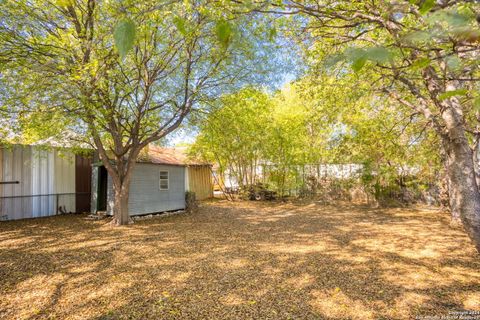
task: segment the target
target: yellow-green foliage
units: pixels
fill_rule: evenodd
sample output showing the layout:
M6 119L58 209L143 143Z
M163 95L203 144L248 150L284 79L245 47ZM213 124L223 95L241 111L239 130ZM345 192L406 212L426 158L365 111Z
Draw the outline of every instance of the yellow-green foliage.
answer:
M368 83L354 82L352 76L337 77L324 74L320 76L309 76L287 85L276 93L268 93L250 88L244 89L220 99L201 127L199 135L192 150L210 161L218 163L222 172L227 171L243 184L255 183L260 173L255 168L268 167L268 181L273 187L282 191L301 185L301 165L328 163L352 163L365 164L365 168L375 173L375 179L367 182L389 184L396 180L399 176L412 174L412 168L424 181L432 180L439 168L438 142L432 134L425 130L426 122L412 113L409 109L398 105L387 96L376 93L369 89Z

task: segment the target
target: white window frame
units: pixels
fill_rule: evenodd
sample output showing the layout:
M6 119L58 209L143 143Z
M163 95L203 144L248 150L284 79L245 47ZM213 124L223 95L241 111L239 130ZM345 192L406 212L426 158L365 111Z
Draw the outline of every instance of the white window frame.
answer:
M167 170L160 170L159 173L159 190L162 191L168 191L169 189L169 184L170 186L169 179L169 171ZM162 188L161 183L163 181L167 181L167 188ZM163 172L164 173L166 172L167 174L167 178L161 178Z

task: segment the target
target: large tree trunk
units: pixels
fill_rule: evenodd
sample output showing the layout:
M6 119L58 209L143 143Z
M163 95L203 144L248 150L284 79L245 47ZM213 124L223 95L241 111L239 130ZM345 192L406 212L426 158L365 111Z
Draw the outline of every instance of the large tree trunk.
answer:
M424 108L427 119L431 120L441 138L445 154L445 162L449 183L449 193L452 209L456 211L457 207L463 225L466 232L473 242L478 252L480 253L480 195L478 187L472 149L470 146L466 133L465 118L461 104L457 97L448 98L444 100L440 99L441 93L450 92L461 88L459 81L452 81L445 83L438 77L434 68L430 66L424 69L423 74L426 87L432 100L436 105L440 112L443 123L438 123L428 108ZM423 99L423 98L414 86L411 90Z
M449 205L451 216L451 221L452 225L457 225L461 224L461 219L460 206L459 199L456 197L454 191L453 193L454 187L452 186L452 182L451 180L449 172L448 174L449 169L447 169L451 166L447 165L446 166L447 168L446 181L448 196Z
M448 160L445 149L442 146L441 153L441 160L443 164L443 170L440 175L441 182L440 185L440 204L442 208L449 211L451 215L451 225L461 225L460 210L458 200L452 192L452 184L449 173L449 166L447 160Z
M475 146L474 145L473 155L473 159L475 171L477 185L480 189L480 165L479 161L480 143L480 138L478 137L476 137Z
M462 120L463 119L460 107L457 100L453 97L447 107L443 110L442 115L446 128L446 133L442 136L442 140L446 155L447 175L448 173L450 184L450 195L454 202L454 206L458 206L461 220L467 233L474 243L480 253L480 195L477 184L472 151L465 133L465 129Z
M117 157L113 166L108 159L105 162L106 157L103 156L102 160L112 181L113 186L114 198L112 212L113 210L113 219L112 224L117 225L126 225L134 222L129 215L129 210L128 205L129 195L131 176L136 162L135 162L138 155L142 148L139 147L132 151L127 160L122 159L121 157Z

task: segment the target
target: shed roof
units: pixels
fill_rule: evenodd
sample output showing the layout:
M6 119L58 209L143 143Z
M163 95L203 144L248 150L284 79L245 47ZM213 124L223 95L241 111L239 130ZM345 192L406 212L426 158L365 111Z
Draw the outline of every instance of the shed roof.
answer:
M153 145L149 145L144 152L141 153L138 159L138 162L143 163L148 163L168 165L187 166L207 166L212 165L206 162L203 162L188 155L186 148L182 147L177 147L171 148L161 147Z

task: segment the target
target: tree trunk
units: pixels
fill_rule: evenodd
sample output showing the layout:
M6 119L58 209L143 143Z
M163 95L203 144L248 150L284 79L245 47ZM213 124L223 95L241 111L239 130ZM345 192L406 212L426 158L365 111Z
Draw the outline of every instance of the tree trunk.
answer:
M114 218L112 223L116 225L125 225L129 224L133 222L129 215L128 201L129 197L129 183L125 183L118 185L114 184L113 189L114 187L114 199L113 216Z
M450 209L451 219L451 224L454 225L459 225L462 223L461 219L460 206L459 199L453 191L454 189L449 172L449 169L450 165L446 163L446 185L448 194L448 204Z
M441 150L441 160L443 164L443 169L440 175L440 190L439 199L441 208L450 212L451 216L451 225L460 225L461 223L460 212L458 200L455 196L452 191L452 184L449 173L449 165L447 161L448 159L445 151L443 147Z
M478 136L476 139L474 148L473 153L473 159L475 171L477 186L480 187L480 165L479 160L480 144L480 140Z
M446 132L442 137L442 141L446 152L446 158L447 172L450 183L449 193L454 205L452 209L458 207L461 220L467 233L474 243L480 253L480 195L477 184L472 151L469 145L462 119L461 109L456 104L459 102L454 98L450 100L450 105L443 110L442 117L445 122Z
M438 98L441 94L450 91L450 92L461 88L459 81L453 81L446 83L440 80L432 66L424 69L423 73L425 84L431 98L438 108L440 112L443 124L439 124L428 108L424 107L424 113L427 119L431 120L441 139L445 153L445 163L449 180L449 194L453 211L457 208L463 225L466 232L474 244L480 254L480 197L473 158L473 152L466 135L465 118L460 101L455 97L443 100ZM412 92L423 99L413 86ZM441 66L445 69L445 65Z

